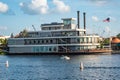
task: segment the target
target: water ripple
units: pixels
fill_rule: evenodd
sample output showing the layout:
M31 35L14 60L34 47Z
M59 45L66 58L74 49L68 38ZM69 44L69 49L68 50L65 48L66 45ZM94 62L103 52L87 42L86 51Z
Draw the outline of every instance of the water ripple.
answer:
M120 78L120 60L120 55L84 55L70 56L71 58L69 61L63 60L60 59L60 56L53 55L51 56L0 56L1 60L1 62L6 62L4 61L8 60L10 64L10 67L8 68L5 67L5 65L0 65L0 80L119 80ZM79 67L80 62L83 62L84 64L84 69L81 71Z

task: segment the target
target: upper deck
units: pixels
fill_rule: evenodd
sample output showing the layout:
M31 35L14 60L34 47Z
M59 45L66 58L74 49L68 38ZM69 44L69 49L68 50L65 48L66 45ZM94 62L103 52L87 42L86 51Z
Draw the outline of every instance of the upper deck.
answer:
M63 22L63 23L54 22L45 24L41 24L41 30L58 30L61 29L59 30L66 29L75 29L77 25L76 26L76 21L75 20L77 19L73 18L62 18Z
M54 22L47 24L49 23L45 24L41 24L41 30L39 31L24 31L19 34L18 37L15 38L45 38L50 37L48 38L59 37L66 37L73 36L79 37L83 36L81 37L86 36L86 37L89 36L87 37L92 36L94 35L89 35L84 33L86 33L86 29L82 29L78 28L77 24L76 23L76 19L74 18L62 18L63 22L64 23L60 23ZM97 34L96 36L98 36Z

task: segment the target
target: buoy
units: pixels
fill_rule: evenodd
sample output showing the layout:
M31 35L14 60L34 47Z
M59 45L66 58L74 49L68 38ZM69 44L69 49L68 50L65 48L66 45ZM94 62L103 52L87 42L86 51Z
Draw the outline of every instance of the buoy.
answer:
M8 67L9 67L9 65L8 61L6 61L5 66Z
M80 69L83 70L84 68L83 64L84 63L80 62Z

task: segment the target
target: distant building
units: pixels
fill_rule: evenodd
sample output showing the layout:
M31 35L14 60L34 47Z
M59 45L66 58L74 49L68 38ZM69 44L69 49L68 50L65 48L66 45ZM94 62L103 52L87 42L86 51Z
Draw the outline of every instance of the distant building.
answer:
M10 38L10 36L0 36L0 39L5 39Z
M120 50L120 39L116 37L113 37L111 42L111 46L113 50Z

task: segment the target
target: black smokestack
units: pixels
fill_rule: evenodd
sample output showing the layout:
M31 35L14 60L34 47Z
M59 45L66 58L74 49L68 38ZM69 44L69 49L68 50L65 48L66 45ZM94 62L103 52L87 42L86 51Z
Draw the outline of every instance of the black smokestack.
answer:
M77 11L77 25L79 29L80 27L80 25L79 16L80 18L79 13L81 12Z
M84 11L83 16L84 28L86 31L86 14ZM85 30L84 34L86 34L86 32Z

